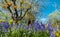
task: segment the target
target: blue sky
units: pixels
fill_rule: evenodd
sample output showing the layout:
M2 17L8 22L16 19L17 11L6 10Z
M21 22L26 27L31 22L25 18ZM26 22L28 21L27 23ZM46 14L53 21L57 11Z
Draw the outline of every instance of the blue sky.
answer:
M60 8L60 0L45 0L44 3L41 3L47 8L44 9L43 7L42 12L42 17L47 17L49 14L57 9L58 11Z

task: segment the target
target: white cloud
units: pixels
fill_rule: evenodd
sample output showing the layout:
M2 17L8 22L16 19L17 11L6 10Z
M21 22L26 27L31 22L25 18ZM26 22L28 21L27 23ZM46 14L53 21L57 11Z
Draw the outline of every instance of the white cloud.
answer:
M40 21L44 24L46 24L48 22L48 18L41 18Z

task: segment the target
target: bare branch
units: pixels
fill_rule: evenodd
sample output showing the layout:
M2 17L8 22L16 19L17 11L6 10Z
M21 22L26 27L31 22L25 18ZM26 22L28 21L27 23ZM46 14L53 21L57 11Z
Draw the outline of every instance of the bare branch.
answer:
M13 3L15 7L14 7L16 18L18 17L18 12L16 6L16 2L15 4L16 0L12 0Z
M7 0L4 1L7 3Z
M12 15L12 17L11 15L12 19L14 19L13 16L12 11L10 8L11 5L8 5L7 9L9 10ZM7 0L4 1L7 3Z
M23 18L26 14L31 8L28 8L25 12L23 16L20 18L18 19L20 20L24 19Z
M20 16L18 17L22 17L22 1L20 1Z

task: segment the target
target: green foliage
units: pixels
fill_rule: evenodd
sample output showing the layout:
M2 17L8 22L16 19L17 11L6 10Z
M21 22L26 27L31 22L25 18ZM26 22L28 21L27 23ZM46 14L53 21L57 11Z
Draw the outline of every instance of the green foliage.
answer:
M57 10L55 11L50 14L49 15L50 18L49 21L50 22L52 23L53 27L57 27L57 25L60 26L60 11Z
M10 19L9 22L10 25L13 24L13 19Z
M9 21L11 18L9 14L10 13L5 12L7 13L0 12L0 21L1 19L4 20Z
M28 31L30 30L26 30L18 29L20 30L15 30L11 32L8 32L6 36L9 37L49 37L50 36L49 33L48 33L45 31L40 31L34 32L36 31L32 32ZM6 33L5 32L5 34L6 34Z
M5 35L4 36L5 33L0 31L0 37L4 37Z

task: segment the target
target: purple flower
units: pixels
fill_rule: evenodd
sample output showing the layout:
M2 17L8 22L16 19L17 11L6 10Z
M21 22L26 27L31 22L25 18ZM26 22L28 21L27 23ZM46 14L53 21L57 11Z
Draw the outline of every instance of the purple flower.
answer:
M44 23L43 25L41 21L40 23L37 21L35 21L33 25L34 25L34 29L37 30L45 30L45 26Z
M34 29L34 30L38 30L39 25L38 21L35 21L33 25Z
M42 25L42 21L40 26L39 26L41 30L45 30L45 25L43 23Z
M47 29L48 29L50 34L51 34L51 33L53 30L52 26L49 22Z
M4 28L7 29L9 28L9 24L7 22L3 22L1 23Z
M27 28L25 29L29 29L33 26L29 25L25 27Z
M51 37L55 37L55 36L52 32L50 36Z
M52 31L52 26L50 25L48 25L48 30Z

